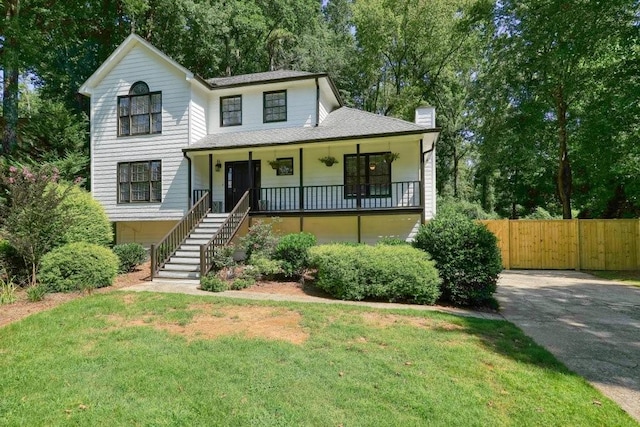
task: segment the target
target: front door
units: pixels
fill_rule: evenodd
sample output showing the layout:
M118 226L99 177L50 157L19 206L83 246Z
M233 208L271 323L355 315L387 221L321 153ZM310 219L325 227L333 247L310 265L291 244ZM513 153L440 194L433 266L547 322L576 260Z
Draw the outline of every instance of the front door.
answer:
M249 165L248 161L225 162L225 212L230 212L235 206L245 192L251 188L260 188L260 161L255 160L252 162L253 168L253 183L250 182Z

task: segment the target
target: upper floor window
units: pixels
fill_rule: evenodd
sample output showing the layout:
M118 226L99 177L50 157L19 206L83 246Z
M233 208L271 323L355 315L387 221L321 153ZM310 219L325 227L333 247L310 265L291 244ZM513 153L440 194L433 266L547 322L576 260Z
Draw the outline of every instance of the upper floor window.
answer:
M221 97L220 101L221 121L221 127L229 126L242 125L242 99L240 95L235 96Z
M360 192L360 197L368 198L371 197L390 197L391 193L391 163L385 160L385 153L365 153L359 155L359 163L358 160L358 155L354 154L345 155L344 178L346 198L355 198Z
M132 85L128 95L118 97L118 135L121 136L162 133L162 96L161 92L150 92L148 85L144 82L140 81Z
M264 108L263 119L264 123L287 121L287 107L286 90L281 91L267 92L263 93L263 104Z
M161 160L150 161L118 163L118 203L144 202L160 202L162 189L161 178Z

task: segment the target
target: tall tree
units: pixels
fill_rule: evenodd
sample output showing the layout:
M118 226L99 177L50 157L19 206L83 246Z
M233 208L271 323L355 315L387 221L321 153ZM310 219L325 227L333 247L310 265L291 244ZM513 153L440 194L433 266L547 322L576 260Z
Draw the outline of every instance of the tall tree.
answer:
M584 125L579 119L578 105L590 92L597 83L594 77L595 71L611 60L612 47L618 44L623 29L632 22L637 1L625 0L592 1L576 0L559 2L550 0L505 0L496 2L489 20L495 23L493 39L490 47L487 64L479 83L492 89L494 95L485 99L506 104L503 120L497 123L499 128L486 133L495 135L508 134L505 130L515 122L510 120L525 113L533 118L514 131L519 143L526 143L533 135L535 140L553 138L556 164L555 179L556 192L564 218L572 218L571 201L574 189L570 148L589 142L577 140L576 130ZM486 114L491 108L485 108Z

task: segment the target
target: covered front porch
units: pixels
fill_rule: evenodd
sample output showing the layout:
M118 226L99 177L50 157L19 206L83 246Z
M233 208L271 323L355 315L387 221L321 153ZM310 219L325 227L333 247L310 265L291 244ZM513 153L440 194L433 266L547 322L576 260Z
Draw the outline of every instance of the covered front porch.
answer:
M292 216L309 215L339 215L385 213L417 213L423 218L431 218L433 195L427 193L425 181L430 193L432 177L425 173L425 153L423 140L414 134L382 138L252 147L213 149L186 152L189 168L190 204L208 192L213 211L229 212L247 191L251 205L250 215Z

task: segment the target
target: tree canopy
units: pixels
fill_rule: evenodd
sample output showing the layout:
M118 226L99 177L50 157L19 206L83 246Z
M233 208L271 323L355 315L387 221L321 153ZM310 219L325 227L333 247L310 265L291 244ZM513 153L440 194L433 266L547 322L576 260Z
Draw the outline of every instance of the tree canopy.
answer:
M2 3L0 64L3 74L2 163L55 163L65 179L88 175L88 101L76 91L129 33L135 32L203 78L280 69L327 71L335 79L347 104L373 112L412 120L415 107L426 104L435 105L441 134L437 144L437 192L442 196L480 205L487 211L515 219L545 211L552 216L623 217L640 215L640 183L636 178L640 169L640 43L639 0L355 0L132 0L65 2L38 0L7 0Z

